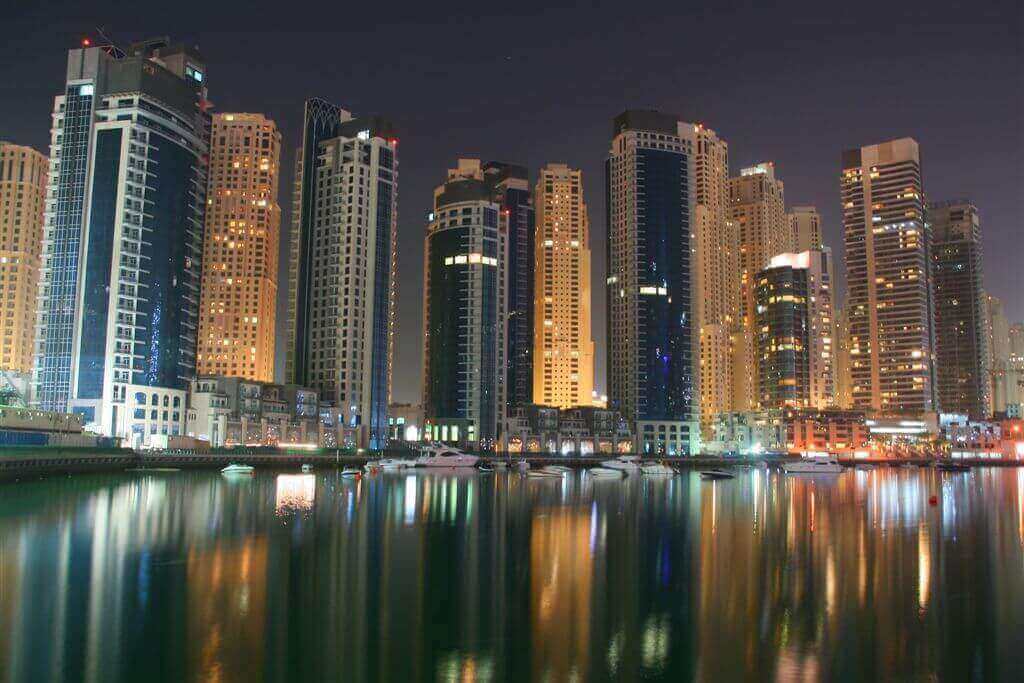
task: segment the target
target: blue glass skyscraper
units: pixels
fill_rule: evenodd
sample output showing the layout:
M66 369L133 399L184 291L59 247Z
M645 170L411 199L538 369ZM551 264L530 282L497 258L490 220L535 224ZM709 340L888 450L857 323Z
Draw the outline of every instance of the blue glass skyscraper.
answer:
M69 50L65 91L55 99L51 145L50 193L46 208L34 379L35 403L44 409L80 412L91 429L139 445L158 435L184 434L188 382L194 376L207 158L210 125L203 59L196 49L159 39L132 44L126 52L112 45Z
M646 453L672 455L691 454L697 437L692 307L691 246L693 167L692 137L685 133L688 125L660 112L630 110L615 118L611 148L606 163L607 227L607 329L609 406L619 409L635 429L638 447Z

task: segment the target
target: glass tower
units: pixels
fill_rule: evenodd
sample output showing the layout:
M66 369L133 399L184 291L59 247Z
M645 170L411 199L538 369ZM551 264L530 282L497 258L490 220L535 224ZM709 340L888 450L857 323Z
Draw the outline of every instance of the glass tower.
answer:
M183 434L188 383L195 374L201 252L210 125L203 58L193 48L159 39L132 44L126 52L112 46L69 50L65 91L55 99L51 145L51 165L46 206L34 380L36 403L44 409L79 412L95 431L140 445L159 435Z
M659 112L630 110L615 118L611 148L606 163L607 226L607 323L609 407L617 408L636 430L637 441L644 453L682 455L694 452L697 435L694 395L694 343L691 310L691 191L694 176L693 145L685 130L691 125Z

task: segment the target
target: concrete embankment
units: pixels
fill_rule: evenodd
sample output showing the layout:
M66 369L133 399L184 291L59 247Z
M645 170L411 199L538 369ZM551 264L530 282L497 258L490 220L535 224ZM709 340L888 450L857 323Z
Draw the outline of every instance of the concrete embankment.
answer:
M62 448L26 447L0 449L0 480L24 479L50 475L127 470L138 468L171 468L218 469L234 462L269 468L297 468L306 463L317 467L362 467L368 460L380 457L410 457L410 451L393 451L363 454L323 449L318 451L275 449L228 450L205 452L136 452L128 449ZM698 456L682 458L643 458L647 462L667 461L675 466L693 468L777 464L787 459L778 457L732 458ZM526 459L534 467L557 464L575 467L591 467L610 457L605 455L583 457L539 455L516 455L512 460ZM841 460L845 466L904 465L929 466L933 459L901 459ZM955 462L973 466L1022 466L1024 461L1006 460L963 460ZM485 461L510 461L508 457L484 456Z

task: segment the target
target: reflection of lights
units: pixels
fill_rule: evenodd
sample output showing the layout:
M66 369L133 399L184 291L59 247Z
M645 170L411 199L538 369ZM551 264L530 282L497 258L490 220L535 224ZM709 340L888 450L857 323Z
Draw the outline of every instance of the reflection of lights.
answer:
M621 631L617 631L610 640L606 656L609 669L612 674L616 674L618 665L620 661L624 637Z
M927 525L923 522L919 525L918 534L918 595L919 607L922 611L927 607L930 590L930 584L931 562L929 536Z
M315 443L277 443L277 449L288 449L311 450L315 450L319 448L319 445Z
M652 614L645 623L642 639L642 663L645 668L652 669L662 669L667 661L670 642L670 624L667 616L663 615L659 618Z
M315 476L311 474L300 474L296 475L278 475L276 482L276 497L275 512L279 515L298 510L307 511L311 509L315 498Z
M404 524L411 525L415 522L417 489L416 484L416 477L412 475L406 476L404 495Z

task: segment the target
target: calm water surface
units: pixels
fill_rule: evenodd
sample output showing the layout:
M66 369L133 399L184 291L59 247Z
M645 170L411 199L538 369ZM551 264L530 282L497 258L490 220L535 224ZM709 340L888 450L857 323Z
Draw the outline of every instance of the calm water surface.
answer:
M1024 665L1024 469L992 469L950 474L894 469L851 471L832 478L795 477L764 469L743 470L734 481L702 482L697 475L593 482L577 474L563 482L507 476L416 472L347 481L332 471L308 475L266 472L233 481L213 472L131 473L0 484L0 681L57 681L540 680L1018 680Z

